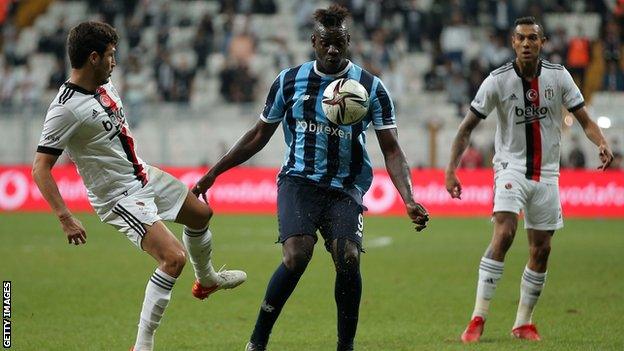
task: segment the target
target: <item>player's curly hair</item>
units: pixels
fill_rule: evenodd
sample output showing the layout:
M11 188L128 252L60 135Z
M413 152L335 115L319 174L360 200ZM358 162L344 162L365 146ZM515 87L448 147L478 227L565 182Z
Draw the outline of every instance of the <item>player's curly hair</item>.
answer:
M349 11L345 7L336 4L332 4L326 9L318 9L314 12L313 17L316 23L326 27L335 27L342 26L346 18L350 16Z
M75 69L82 68L86 62L90 54L94 51L103 56L109 44L116 46L118 41L118 36L114 28L107 23L92 21L87 22L83 22L72 28L69 33L67 40L67 50L71 65Z

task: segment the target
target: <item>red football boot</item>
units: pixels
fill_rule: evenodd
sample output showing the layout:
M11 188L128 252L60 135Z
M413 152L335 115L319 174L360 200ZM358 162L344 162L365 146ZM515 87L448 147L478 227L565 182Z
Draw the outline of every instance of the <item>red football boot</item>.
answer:
M193 296L197 298L202 300L206 298L213 293L219 290L226 289L231 289L236 287L243 283L246 280L247 276L245 272L237 270L220 270L217 274L218 280L214 286L208 287L203 286L196 280L192 288L192 292Z
M470 322L462 334L461 339L463 343L471 343L478 342L483 332L485 320L479 316L475 316Z
M512 330L512 335L517 338L532 341L540 341L541 339L536 327L534 324L526 324L513 329Z

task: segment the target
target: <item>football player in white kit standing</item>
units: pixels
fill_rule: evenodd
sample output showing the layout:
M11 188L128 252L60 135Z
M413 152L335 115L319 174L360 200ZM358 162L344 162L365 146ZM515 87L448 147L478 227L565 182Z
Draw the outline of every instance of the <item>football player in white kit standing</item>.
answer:
M468 144L472 130L495 109L498 120L495 138L495 154L493 159L495 179L493 218L494 228L491 242L480 262L475 307L469 324L461 336L461 340L466 343L479 341L496 286L503 273L505 254L512 244L517 226L519 212L523 210L529 245L529 259L521 279L519 304L512 334L517 338L536 341L541 339L532 319L532 313L544 285L552 237L555 230L563 227L558 185L562 115L562 108L566 109L575 116L588 138L597 146L601 165L599 169L606 169L614 157L599 127L591 120L585 107L583 96L567 71L563 66L540 59L539 54L545 40L542 27L531 17L523 17L516 20L512 38L512 45L516 54L515 60L491 72L481 85L464 120L461 124L452 146L450 161L445 174L446 187L452 198L460 198L462 187L455 173L461 157Z
M116 31L108 24L97 22L84 22L71 29L67 42L67 49L72 68L69 80L62 86L47 112L32 171L34 181L58 218L70 244L85 244L87 235L82 223L73 216L63 200L50 170L65 149L76 166L87 189L89 201L102 221L110 224L126 235L134 245L151 255L158 263L158 267L148 280L138 326L137 338L133 347L134 351L153 350L154 333L169 302L172 289L185 264L187 251L195 272L196 280L191 293L202 300L216 290L234 288L245 281L247 275L241 271L227 271L215 272L211 263L211 232L207 229L213 211L189 191L184 184L169 174L146 164L137 156L135 142L128 128L120 98L109 78L115 66L115 49L118 39ZM183 244L163 225L163 220L184 224Z

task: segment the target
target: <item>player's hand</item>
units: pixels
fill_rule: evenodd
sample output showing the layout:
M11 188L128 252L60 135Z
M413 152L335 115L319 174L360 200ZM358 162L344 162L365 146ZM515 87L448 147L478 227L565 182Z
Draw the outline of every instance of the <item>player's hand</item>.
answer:
M455 173L456 172L446 172L445 175L445 185L447 190L453 199L454 198L461 199L461 195L462 189L461 184Z
M427 211L421 204L413 202L414 203L406 203L406 209L408 214L412 221L416 226L415 228L417 232L419 232L424 229L425 229L429 220L429 215Z
M613 156L614 157L612 152L607 144L601 144L599 147L599 157L602 165L597 168L603 171L607 169L613 160Z
M208 172L200 179L192 189L192 193L196 196L199 197L201 196L203 200L207 203L208 203L206 196L206 193L209 188L213 185L216 179L215 175L214 177L210 172Z
M87 235L85 230L81 222L71 214L70 214L59 217L62 228L68 239L68 244L80 245L81 244L86 244L86 239Z

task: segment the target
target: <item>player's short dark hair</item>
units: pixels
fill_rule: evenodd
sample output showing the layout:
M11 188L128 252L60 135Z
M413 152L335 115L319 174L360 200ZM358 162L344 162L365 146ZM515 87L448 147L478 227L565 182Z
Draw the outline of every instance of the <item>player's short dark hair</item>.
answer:
M313 17L317 25L321 25L325 27L339 27L343 25L345 20L350 14L348 10L344 7L336 4L332 4L326 9L318 9L314 12Z
M516 19L514 23L514 27L518 26L519 25L537 25L539 30L540 35L543 36L544 32L542 26L536 21L535 17L531 16L527 16L523 17L520 17Z
M72 68L78 69L83 67L87 60L90 54L94 51L103 56L109 44L116 46L118 41L118 36L115 29L107 23L91 21L87 22L83 22L72 28L69 33L67 40L67 50Z

